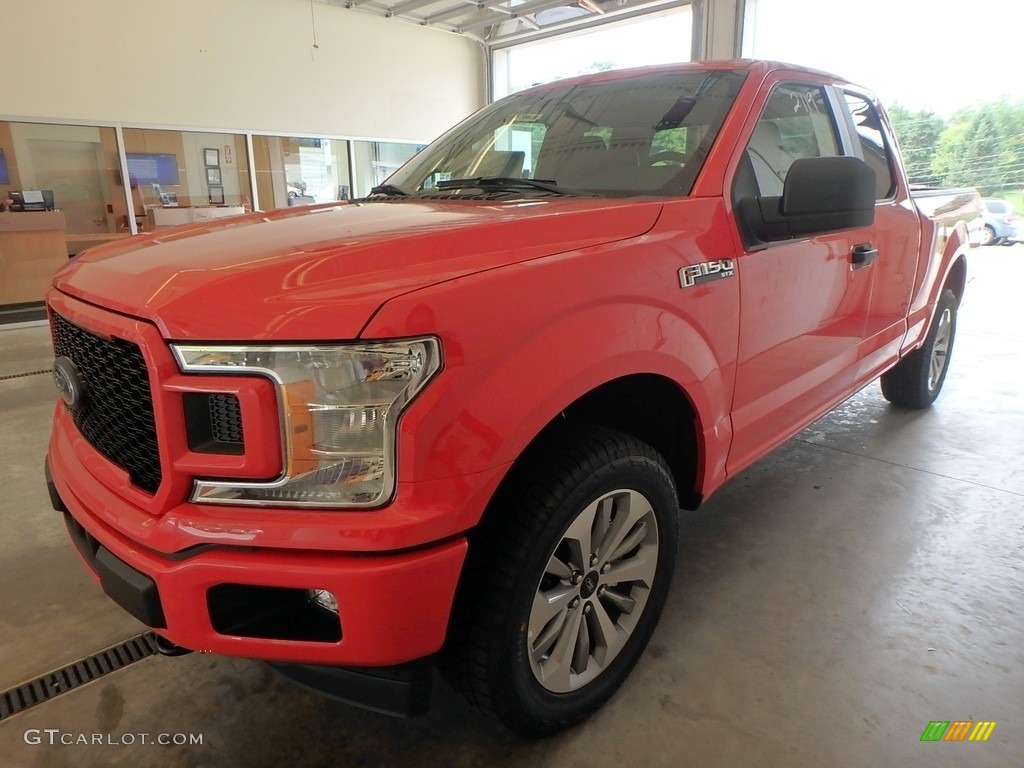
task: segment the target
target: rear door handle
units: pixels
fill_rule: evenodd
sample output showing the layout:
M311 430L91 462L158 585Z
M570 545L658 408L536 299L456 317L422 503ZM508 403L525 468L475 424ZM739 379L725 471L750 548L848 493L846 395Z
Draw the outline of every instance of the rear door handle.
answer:
M851 263L852 269L859 269L869 265L878 257L878 250L869 243L865 244L859 244L854 247L851 254Z

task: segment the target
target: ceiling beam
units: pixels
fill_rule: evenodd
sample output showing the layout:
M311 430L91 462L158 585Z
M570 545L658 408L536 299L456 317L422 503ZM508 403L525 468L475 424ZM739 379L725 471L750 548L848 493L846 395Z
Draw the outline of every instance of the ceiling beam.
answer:
M439 0L405 0L405 2L398 3L388 8L387 13L391 16L399 16L426 6L437 3ZM369 0L359 0L364 2Z
M427 25L462 15L471 13L474 11L484 9L480 4L471 0L467 0L462 6L455 6L431 15L424 18L421 23Z
M490 50L498 50L525 43L549 39L570 32L586 29L593 29L627 19L639 18L654 13L686 7L691 5L692 0L653 0L613 10L609 9L604 15L582 16L576 18L544 25L539 31L525 30L488 35L487 44Z
M496 13L492 15L475 21L457 25L457 32L465 32L499 24L518 18L519 17L499 14Z
M478 29L482 27L503 23L511 20L522 19L530 23L529 16L538 12L568 5L567 0L534 0L514 7L506 15L496 14L490 17L459 25L456 31L463 32ZM531 26L539 28L536 22L532 22Z

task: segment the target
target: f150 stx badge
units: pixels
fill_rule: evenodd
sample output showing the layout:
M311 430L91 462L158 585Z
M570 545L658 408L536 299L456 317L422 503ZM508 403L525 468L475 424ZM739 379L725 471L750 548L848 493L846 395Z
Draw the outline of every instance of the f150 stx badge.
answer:
M683 267L679 271L680 287L686 288L703 283L734 276L734 264L732 259L721 259Z

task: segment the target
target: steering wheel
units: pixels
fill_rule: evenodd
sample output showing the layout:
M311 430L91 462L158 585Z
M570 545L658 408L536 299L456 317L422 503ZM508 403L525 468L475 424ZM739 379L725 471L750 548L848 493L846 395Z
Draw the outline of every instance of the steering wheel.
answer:
M681 166L686 164L688 157L682 152L670 150L661 151L649 156L647 159L648 166L653 166L662 163L674 163Z

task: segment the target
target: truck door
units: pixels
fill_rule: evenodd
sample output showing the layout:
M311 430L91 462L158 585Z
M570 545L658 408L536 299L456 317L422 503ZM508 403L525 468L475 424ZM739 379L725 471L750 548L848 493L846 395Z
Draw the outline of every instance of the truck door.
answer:
M734 473L799 430L845 396L856 378L871 289L871 270L853 266L858 250L871 242L871 232L863 228L746 247L735 261L740 284L740 320L737 373L733 409L733 440L727 470ZM830 88L820 84L785 81L774 85L753 128L738 167L732 187L734 212L742 197L780 197L787 172L797 158L843 155L843 130L849 132Z
M891 148L893 144L872 97L846 89L841 93L851 137L850 146L853 153L865 161L875 172L876 190L875 220L870 232L870 243L877 253L869 269L872 279L871 297L866 317L865 338L861 353L860 378L865 383L875 378L898 356L900 346L907 330L907 317L921 250L921 229L919 215L905 185L898 182L897 164Z

